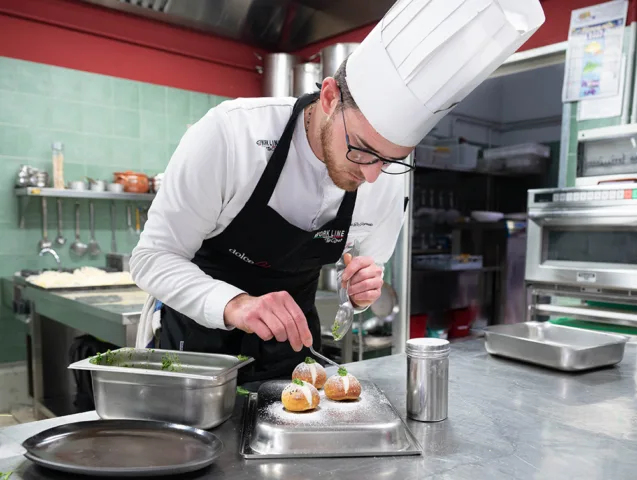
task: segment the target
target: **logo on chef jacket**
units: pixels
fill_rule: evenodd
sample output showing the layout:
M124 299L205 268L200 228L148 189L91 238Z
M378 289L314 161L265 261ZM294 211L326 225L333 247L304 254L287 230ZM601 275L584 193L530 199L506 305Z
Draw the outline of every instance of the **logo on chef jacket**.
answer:
M345 230L323 230L316 233L314 239L323 239L327 243L337 243L342 242L345 238Z
M264 268L269 268L270 266L268 262L266 261L262 261L256 262L251 259L243 253L239 252L234 249L229 249L230 254L231 253L240 259L247 263Z
M274 151L278 143L278 140L257 140L256 144L261 147L263 147L268 151Z

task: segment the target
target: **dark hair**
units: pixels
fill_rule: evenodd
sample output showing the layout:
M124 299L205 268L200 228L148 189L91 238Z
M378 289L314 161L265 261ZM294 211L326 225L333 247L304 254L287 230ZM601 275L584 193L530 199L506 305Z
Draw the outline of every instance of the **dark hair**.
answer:
M335 73L333 77L340 89L342 96L343 101L338 104L336 112L343 108L351 108L356 110L360 110L350 91L347 82L346 74L346 70L347 58L341 64Z

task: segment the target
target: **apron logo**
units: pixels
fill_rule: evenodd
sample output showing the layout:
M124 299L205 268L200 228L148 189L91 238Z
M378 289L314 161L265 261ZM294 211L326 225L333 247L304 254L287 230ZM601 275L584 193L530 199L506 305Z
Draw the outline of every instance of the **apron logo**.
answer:
M229 249L229 252L245 262L251 264L264 268L270 268L270 266L268 262L267 261L263 261L255 262L248 257L243 253L239 252L234 249Z
M315 234L314 239L323 239L327 243L338 243L343 241L345 237L345 230L323 230Z
M259 140L255 143L259 146L266 148L267 151L274 151L274 150L278 144L278 140Z

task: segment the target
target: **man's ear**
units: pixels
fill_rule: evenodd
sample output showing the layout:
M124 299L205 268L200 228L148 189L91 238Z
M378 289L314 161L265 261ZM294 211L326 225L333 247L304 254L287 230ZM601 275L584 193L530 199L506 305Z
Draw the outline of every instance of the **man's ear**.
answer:
M340 90L336 81L333 77L326 77L322 82L320 98L320 104L322 109L327 116L331 115L340 101Z

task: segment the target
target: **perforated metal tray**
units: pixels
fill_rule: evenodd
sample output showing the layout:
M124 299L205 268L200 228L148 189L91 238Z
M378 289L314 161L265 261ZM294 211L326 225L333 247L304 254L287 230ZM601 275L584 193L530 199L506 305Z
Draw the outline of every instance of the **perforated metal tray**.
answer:
M358 402L338 402L329 400L321 389L319 407L311 412L293 413L285 410L281 401L281 393L289 381L275 381L264 383L256 393L251 393L245 404L241 451L244 458L360 457L373 456L421 455L422 450L416 439L382 391L373 383L361 380L362 392Z

